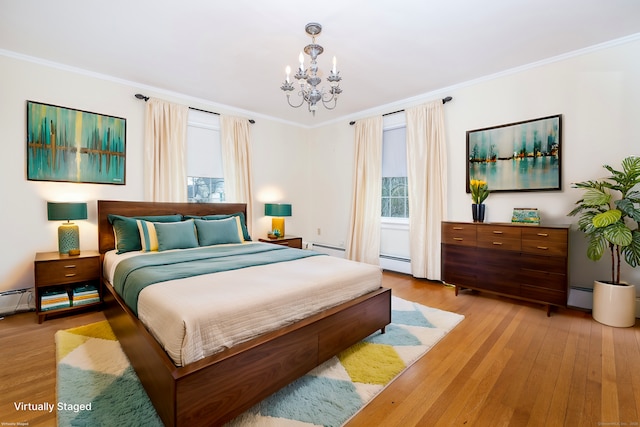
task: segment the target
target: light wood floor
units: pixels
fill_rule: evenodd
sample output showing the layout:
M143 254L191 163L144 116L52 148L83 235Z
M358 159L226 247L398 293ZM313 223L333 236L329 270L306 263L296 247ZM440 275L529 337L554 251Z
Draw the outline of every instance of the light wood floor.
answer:
M634 426L640 423L640 322L634 328L610 328L593 321L588 313L566 309L556 309L548 319L542 306L488 295L463 292L456 298L451 288L399 274L385 272L384 285L391 288L396 296L434 307L463 314L467 317L428 353L400 376L349 423L348 427L373 426ZM0 321L0 424L26 422L30 427L55 425L55 414L15 411L14 402L55 403L55 349L53 336L56 331L105 319L100 311L45 321L38 326L35 313L16 314Z

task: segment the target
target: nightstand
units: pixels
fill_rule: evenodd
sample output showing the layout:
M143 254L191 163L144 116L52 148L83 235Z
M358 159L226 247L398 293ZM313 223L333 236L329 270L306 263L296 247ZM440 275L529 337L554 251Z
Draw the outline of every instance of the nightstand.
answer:
M102 295L100 281L100 254L96 251L83 251L77 256L71 256L54 252L37 253L34 261L35 283L36 312L39 324L49 315L67 313L93 307L100 307L102 300Z
M259 241L264 242L287 246L294 248L302 249L302 238L294 236L283 236L285 237L274 238L276 239L266 238L260 238Z

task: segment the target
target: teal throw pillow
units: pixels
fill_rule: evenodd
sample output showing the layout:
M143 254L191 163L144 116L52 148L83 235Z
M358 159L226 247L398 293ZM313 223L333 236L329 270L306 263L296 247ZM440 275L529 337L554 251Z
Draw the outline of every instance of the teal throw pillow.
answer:
M154 227L156 232L158 244L158 251L161 251L173 249L183 249L197 247L198 243L195 231L194 219L188 220L176 223L154 223Z
M239 217L242 229L243 235L243 239L246 241L251 241L251 238L247 228L245 216L243 212L238 212L236 213L230 214L212 215L202 216L201 219L206 220L214 220L225 219L231 217Z
M142 250L140 235L138 228L137 219L155 222L177 222L182 221L182 215L178 214L172 215L150 216L128 217L109 213L108 218L113 227L115 235L115 247L118 254L134 251L138 251Z
M229 243L242 243L243 239L240 233L236 217L228 217L230 218L215 220L206 220L196 219L195 221L198 239L200 246L206 246Z

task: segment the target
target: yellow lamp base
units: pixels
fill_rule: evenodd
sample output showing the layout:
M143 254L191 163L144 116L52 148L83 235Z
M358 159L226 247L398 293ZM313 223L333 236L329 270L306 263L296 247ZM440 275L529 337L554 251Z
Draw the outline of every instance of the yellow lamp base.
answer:
M273 217L272 220L272 227L271 234L275 234L276 229L277 230L279 231L279 236L284 238L285 234L285 222L283 217Z

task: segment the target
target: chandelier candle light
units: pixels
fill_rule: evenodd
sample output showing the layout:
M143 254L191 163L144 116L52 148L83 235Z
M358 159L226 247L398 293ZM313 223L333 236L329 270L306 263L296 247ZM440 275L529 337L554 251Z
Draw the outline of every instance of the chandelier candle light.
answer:
M303 52L299 56L300 67L294 76L298 81L301 89L298 93L301 97L300 103L296 105L292 104L290 97L291 93L295 88L290 79L291 68L287 65L286 70L286 79L281 88L285 93L287 97L287 101L291 107L297 108L301 106L306 102L308 105L308 109L314 116L319 102L326 108L330 110L334 109L337 103L338 96L342 91L339 86L341 79L336 68L336 59L334 55L332 69L327 79L331 85L328 93L326 93L324 87L319 90L317 86L321 83L321 79L318 74L317 56L323 53L323 47L315 43L315 37L321 33L322 27L319 23L310 23L305 26L305 30L308 35L312 37L312 43L308 45L304 48L304 52L311 58L309 68L305 68Z

